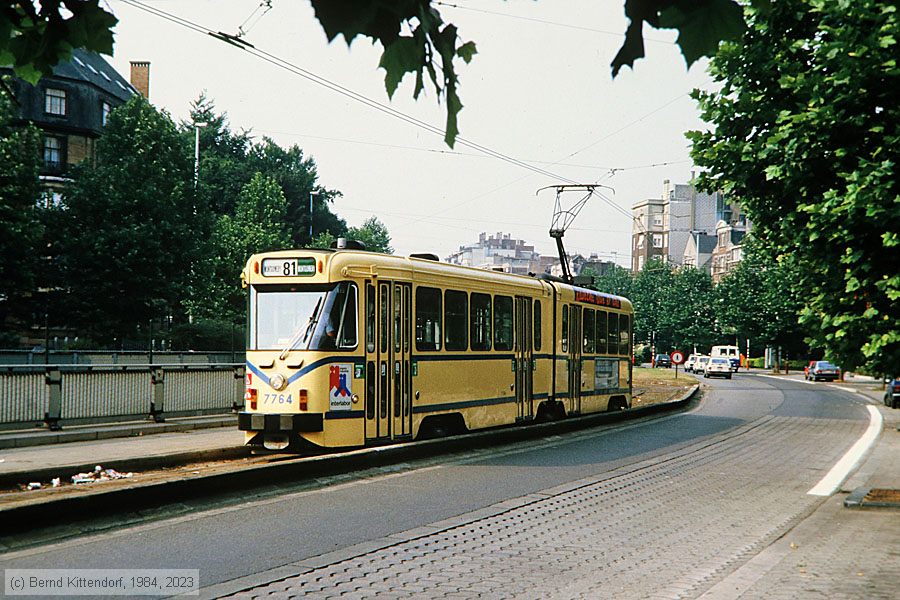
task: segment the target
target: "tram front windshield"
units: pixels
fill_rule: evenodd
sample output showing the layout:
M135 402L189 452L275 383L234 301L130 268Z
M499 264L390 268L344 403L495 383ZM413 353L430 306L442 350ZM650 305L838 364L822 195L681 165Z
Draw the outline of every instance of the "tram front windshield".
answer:
M334 350L355 348L357 344L357 290L354 284L347 282L337 284L310 286L252 286L250 301L250 329L249 350L277 350L287 352L294 350Z

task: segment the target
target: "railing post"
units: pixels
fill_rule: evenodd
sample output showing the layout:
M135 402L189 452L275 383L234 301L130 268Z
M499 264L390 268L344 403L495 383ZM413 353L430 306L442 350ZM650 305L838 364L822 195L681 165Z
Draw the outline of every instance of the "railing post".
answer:
M238 412L242 410L244 405L245 383L246 369L245 365L234 366L234 376L236 389L232 408L233 412Z
M151 408L150 412L155 422L161 423L165 421L164 411L165 405L165 373L163 368L155 368L151 367L151 381L153 392L153 398L151 402Z
M48 409L45 413L44 419L50 430L57 431L63 429L60 424L62 397L62 381L61 372L58 367L46 369L45 381L49 389L49 398Z

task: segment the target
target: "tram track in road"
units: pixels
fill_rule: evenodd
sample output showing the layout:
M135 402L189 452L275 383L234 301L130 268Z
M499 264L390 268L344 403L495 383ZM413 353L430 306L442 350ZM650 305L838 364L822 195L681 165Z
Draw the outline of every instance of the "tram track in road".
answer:
M0 505L0 552L82 535L174 517L213 507L246 502L248 494L253 498L265 498L354 479L376 476L408 461L469 459L476 460L485 452L496 452L498 446L538 440L538 444L552 443L554 435L562 442L597 433L578 431L612 423L618 429L651 421L673 411L682 411L691 406L695 388L678 401L627 411L586 416L545 423L478 432L444 438L330 454L300 457L270 456L218 463L205 470L189 465L151 481L123 480L69 489L67 494L19 495Z

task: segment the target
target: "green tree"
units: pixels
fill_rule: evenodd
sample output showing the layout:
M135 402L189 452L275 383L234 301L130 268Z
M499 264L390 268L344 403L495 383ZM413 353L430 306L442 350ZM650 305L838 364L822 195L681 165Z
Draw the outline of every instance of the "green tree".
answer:
M590 267L586 267L581 271L580 276L588 276L592 278L592 286L597 290L602 292L625 297L630 299L633 281L632 273L629 270L617 265L614 265L603 274L599 275Z
M196 134L194 123L206 123L199 130L200 163L197 194L203 206L207 206L217 215L234 214L238 196L246 184L259 172L276 181L280 185L288 207L284 218L294 246L299 247L310 245L310 200L313 200L313 229L315 234L327 231L337 236L346 233L346 223L331 211L329 204L342 195L339 191L327 189L319 184L316 164L296 144L286 150L267 137L254 144L249 130L233 131L228 122L227 114L217 112L213 101L203 93L191 105L190 120L181 123L182 132L194 143Z
M691 267L685 267L674 271L669 287L658 291L665 301L660 319L661 329L670 333L673 345L690 353L694 349L707 348L717 341L719 334L714 299L714 291L712 279L709 274Z
M779 263L789 265L802 305L800 320L809 328L810 342L849 370L864 365L877 372L888 372L900 364L900 198L896 170L900 113L895 94L900 85L897 63L897 10L895 3L878 0L784 0L766 12L748 11L749 28L741 46L726 43L711 63L710 72L722 88L716 92L696 92L704 119L715 126L713 131L691 133L694 161L709 170L700 181L707 189L719 189L742 202L754 224L757 238L767 244L767 254Z
M211 241L212 253L204 262L196 286L198 292L188 305L192 315L206 320L227 323L243 322L246 302L245 293L240 284L240 274L250 256L255 253L290 248L291 240L286 225L287 204L279 184L271 177L258 173L244 187L237 198L234 215L221 215L217 221Z
M475 43L460 41L456 25L444 21L436 7L438 0L311 0L316 16L330 42L341 35L349 46L359 36L379 43L384 49L378 66L385 70L385 88L391 97L407 73L415 74L414 97L418 98L429 79L439 100L443 98L447 113L445 140L452 147L458 132L457 117L462 105L458 93L457 61L470 62L476 53ZM99 7L99 0L47 0L39 3L11 1L0 7L0 64L15 64L18 74L34 82L41 73L49 74L54 64L68 57L72 47L83 47L108 54L112 52L112 29L117 21L113 15ZM634 61L644 56L643 27L645 23L655 28L678 29L677 42L688 65L700 58L714 53L720 41L739 37L745 26L737 0L624 0L624 11L630 21L622 47L611 62L613 77L624 66L633 66ZM210 35L235 46L234 38L211 30ZM752 0L751 4L767 7L770 0Z
M310 200L313 207L312 218L313 234L328 232L336 236L344 235L347 230L346 222L331 210L330 205L334 200L342 195L340 191L327 189L319 184L316 163L311 157L306 157L302 149L295 144L286 150L268 138L263 138L262 142L254 144L248 156L248 167L253 170L264 173L278 182L282 189L287 203L286 223L291 235L293 245L298 247L310 245L311 240L309 235L310 215Z
M35 276L45 252L40 246L42 227L39 211L37 205L40 194L39 180L41 139L39 131L33 126L15 127L9 123L14 116L12 99L5 91L9 88L0 79L0 257L0 326L11 316L26 317L33 301L30 297L35 281Z
M347 230L345 237L350 240L360 241L364 244L367 251L378 252L392 255L394 251L390 244L391 238L385 225L373 216L364 222L361 227L352 227ZM337 237L329 232L324 232L314 239L311 247L318 248L330 248Z
M671 350L674 342L673 335L666 315L669 308L670 295L666 292L673 286L675 275L673 267L657 258L647 262L642 270L635 275L631 290L631 299L635 310L634 333L637 344L643 342L655 345L658 351L663 352Z
M354 239L363 242L369 251L389 254L393 254L394 250L390 245L391 237L385 225L373 215L365 221L361 227L350 227L346 235L350 239Z
M193 268L201 254L199 242L207 237L202 213L198 214L193 199L191 150L167 113L158 111L142 98L134 97L110 114L103 136L97 141L97 164L83 163L71 171L74 181L66 188L60 228L56 242L60 249L60 261L68 293L66 300L71 320L98 339L129 336L152 318L183 319L182 299L189 288Z
M806 355L805 330L798 320L803 304L800 292L794 284L796 280L796 266L787 261L779 262L767 256L759 245L749 239L744 242L744 258L734 271L723 278L716 288L717 313L723 328L733 330L740 339L749 339L758 352L767 347L780 348L795 359Z

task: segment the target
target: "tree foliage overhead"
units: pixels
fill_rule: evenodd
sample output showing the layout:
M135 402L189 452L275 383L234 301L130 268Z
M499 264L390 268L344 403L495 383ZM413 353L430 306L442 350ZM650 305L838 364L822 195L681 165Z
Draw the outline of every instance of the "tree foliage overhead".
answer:
M418 98L428 80L446 106L445 142L452 147L458 134L458 114L463 107L458 90L457 60L469 63L477 52L475 42L461 40L456 25L445 21L436 7L444 3L436 0L311 0L315 15L330 41L341 35L349 45L360 36L379 43L383 49L379 65L385 72L385 89L391 98L405 75L415 74L414 98ZM68 58L74 46L108 54L112 54L112 29L118 20L99 5L99 0L47 0L40 2L10 0L0 6L0 64L14 64L19 75L33 82L42 74L49 74L56 63ZM742 12L737 0L624 0L625 15L630 19L622 46L611 62L613 77L624 65L633 67L635 60L644 57L643 26L679 30L678 43L688 66L701 57L713 55L721 40L737 40L745 28ZM751 0L754 6L768 6L768 0ZM216 37L232 44L218 32L209 32Z
M895 94L900 85L897 63L897 6L882 0L783 0L766 12L748 11L749 29L741 46L725 44L711 63L711 73L723 89L713 93L696 93L704 119L716 127L710 132L692 132L694 162L709 169L700 182L708 189L720 189L739 200L754 223L756 237L768 247L768 253L789 267L803 303L801 321L809 327L812 345L826 349L828 355L847 369L865 365L876 371L890 372L900 363L900 191L896 173L900 111Z
M99 0L53 0L37 2L22 0L6 0L0 3L0 65L10 65L14 67L17 75L33 84L43 75L49 75L55 65L70 58L72 48L81 48L111 55L113 50L113 28L118 21L113 15L99 6Z

